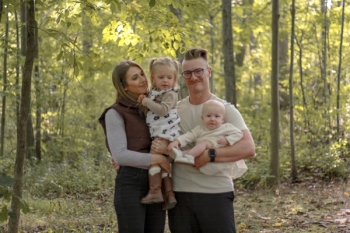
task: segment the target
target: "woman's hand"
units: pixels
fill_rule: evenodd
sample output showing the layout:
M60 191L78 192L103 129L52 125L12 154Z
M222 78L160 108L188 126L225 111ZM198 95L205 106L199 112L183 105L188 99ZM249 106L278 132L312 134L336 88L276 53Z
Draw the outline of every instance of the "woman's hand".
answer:
M152 144L151 149L157 153L162 154L168 154L168 150L167 149L169 142L168 140L161 138L156 138L156 139L152 141Z
M118 171L120 168L120 166L115 162L113 158L111 158L111 164L116 171Z

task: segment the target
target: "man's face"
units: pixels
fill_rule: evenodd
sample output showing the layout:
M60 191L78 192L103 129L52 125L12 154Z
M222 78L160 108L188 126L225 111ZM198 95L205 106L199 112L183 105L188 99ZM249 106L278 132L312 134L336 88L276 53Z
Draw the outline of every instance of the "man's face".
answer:
M183 73L188 73L192 72L188 78L181 77L183 78L190 93L194 94L209 90L209 79L211 75L211 69L203 58L195 58L197 59L189 60L184 60L182 64L182 69ZM198 76L196 75L201 74ZM200 71L202 70L203 72Z

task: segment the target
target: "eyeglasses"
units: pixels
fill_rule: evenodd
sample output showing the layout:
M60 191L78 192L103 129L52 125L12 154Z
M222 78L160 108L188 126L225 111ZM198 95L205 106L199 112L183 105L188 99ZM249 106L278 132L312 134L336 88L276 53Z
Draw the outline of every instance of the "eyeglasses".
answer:
M195 76L198 77L202 76L204 72L205 69L206 69L208 68L203 69L204 68L199 68L197 69L196 69L192 71L186 71L182 72L182 76L186 79L187 79L191 78L192 74L193 72Z

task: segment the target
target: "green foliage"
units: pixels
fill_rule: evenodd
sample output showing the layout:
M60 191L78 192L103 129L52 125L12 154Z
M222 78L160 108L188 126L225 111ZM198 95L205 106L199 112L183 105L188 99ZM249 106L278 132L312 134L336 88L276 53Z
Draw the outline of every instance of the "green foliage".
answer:
M13 184L14 183L14 179L11 177L1 174L0 175L0 200L4 200L0 202L0 223L8 220L9 211L4 201L8 202L10 200L12 193L11 189L10 188Z
M0 204L0 223L3 222L7 221L8 218L11 213L10 209L7 207L6 203L9 202L13 194L12 190L12 186L14 182L14 178L1 174L0 175L0 200L3 200ZM22 199L20 197L20 209L24 214L28 213L29 209L29 207L26 202Z
M63 161L62 163L52 162L47 161L35 166L27 166L27 173L25 178L24 189L26 193L35 196L57 197L63 195L76 195L88 193L98 190L104 190L113 187L113 181L115 177L115 172L110 164L110 158L107 156L103 156L98 166L96 165L93 157L81 157L79 163L73 164L67 161Z
M149 5L151 8L155 6L156 2L155 0L150 0L149 3Z
M1 210L0 211L0 223L6 221L8 218L8 211L6 206L2 206L2 209L0 205Z
M3 187L11 187L13 185L14 181L15 180L11 177L7 176L3 174L0 174L0 186Z
M177 57L177 52L183 53L187 48L200 46L210 50L210 65L213 69L213 76L216 96L224 97L225 85L223 80L221 20L221 1L173 0L157 1L153 0L131 1L110 0L102 1L50 1L36 1L39 38L39 57L36 62L40 75L33 90L40 89L40 96L32 95L32 117L36 117L36 106L41 106L41 122L43 162L38 165L26 164L26 190L36 195L48 193L81 193L105 188L108 179L103 175L109 168L102 129L97 120L102 111L115 101L115 92L111 80L111 71L117 62L124 59L135 59L146 69L150 57L163 56ZM349 56L343 55L341 75L340 109L336 109L337 90L335 85L338 73L341 8L334 5L327 15L329 23L326 80L322 79L322 33L324 16L321 12L319 2L308 3L297 1L296 48L295 54L287 54L295 57L293 89L296 149L298 170L302 176L315 175L326 178L345 176L347 169L345 160L349 160L349 151L350 110L347 96L350 88L348 77L350 60ZM262 1L233 2L233 25L235 54L241 58L241 64L236 66L237 75L238 107L253 135L256 145L257 157L247 161L249 169L246 175L240 179L248 186L263 185L269 177L269 130L270 126L271 16L270 2ZM23 66L24 57L17 57L16 28L15 11L19 13L19 4L12 1L4 11L9 13L10 35L8 43L8 85L6 93L0 93L7 96L5 150L6 158L0 159L0 173L12 174L16 149L16 95L20 93L16 81L16 60ZM289 114L283 109L280 116L281 124L280 177L288 180L290 171ZM289 1L281 1L281 38L289 37L290 26ZM341 118L340 135L335 132L337 113ZM281 81L285 87L284 91L288 92L288 78L285 74ZM179 16L170 11L170 5L180 10ZM349 34L344 34L344 48L349 40ZM3 38L0 44L1 52L5 45ZM4 27L0 27L0 34L4 36ZM350 8L346 6L346 15L350 14ZM345 24L345 31L349 31L349 24ZM90 172L85 177L85 169Z

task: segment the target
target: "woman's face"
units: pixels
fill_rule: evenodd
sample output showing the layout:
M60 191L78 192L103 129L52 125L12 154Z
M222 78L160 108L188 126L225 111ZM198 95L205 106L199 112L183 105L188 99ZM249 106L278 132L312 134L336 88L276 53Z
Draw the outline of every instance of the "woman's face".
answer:
M147 94L148 90L148 84L146 76L142 70L139 67L135 66L131 66L128 70L126 74L126 85L124 88L128 94L134 97L135 97L136 100L138 96L142 94Z

